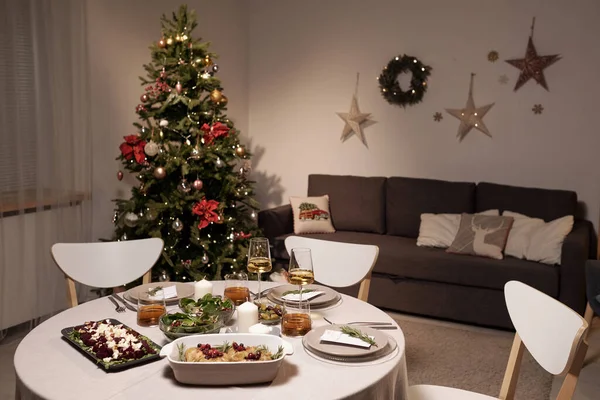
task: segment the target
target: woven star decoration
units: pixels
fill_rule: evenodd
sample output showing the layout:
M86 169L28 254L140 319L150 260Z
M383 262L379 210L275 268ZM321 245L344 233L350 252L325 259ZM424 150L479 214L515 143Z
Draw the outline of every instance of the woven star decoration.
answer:
M457 136L461 142L467 134L474 128L488 136L492 137L484 123L483 118L492 107L494 103L479 107L475 107L472 93L475 73L471 73L471 78L467 102L465 108L461 109L445 109L448 113L461 121L457 135Z
M361 124L367 121L371 114L369 113L361 113L359 109L356 95L353 96L349 113L337 113L340 117L345 123L341 137L341 140L344 141L349 138L352 134L356 134L358 136L365 146L367 145L365 137L362 130Z
M521 59L516 59L506 60L507 63L517 68L521 71L515 86L514 91L516 91L532 78L540 85L549 91L544 74L544 70L562 58L560 55L552 55L540 56L538 55L532 39L535 22L535 17L531 27L531 33L529 37L525 57Z

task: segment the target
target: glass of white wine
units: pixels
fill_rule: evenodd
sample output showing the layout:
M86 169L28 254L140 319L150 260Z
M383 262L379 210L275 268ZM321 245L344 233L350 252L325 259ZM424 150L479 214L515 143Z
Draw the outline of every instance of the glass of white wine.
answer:
M261 275L262 273L271 271L272 267L269 244L268 238L251 238L249 244L247 270L252 273L257 273L258 279L258 284L257 301L260 302L261 298Z
M311 251L309 248L293 248L291 251L289 268L288 269L288 283L295 285L299 285L299 298L302 302L302 291L304 286L310 284L314 283L314 278L313 265Z

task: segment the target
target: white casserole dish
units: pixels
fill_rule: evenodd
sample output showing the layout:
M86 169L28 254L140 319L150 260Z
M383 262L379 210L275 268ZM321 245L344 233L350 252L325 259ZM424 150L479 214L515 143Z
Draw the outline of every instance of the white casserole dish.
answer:
M293 346L279 337L268 334L248 334L230 333L228 334L209 334L189 336L180 338L164 346L160 352L160 356L166 356L173 371L176 380L181 383L195 385L237 385L262 383L274 380L285 357L293 353ZM220 346L225 342L231 343L235 342L242 343L246 346L254 346L263 345L267 347L271 353L275 355L280 345L285 349L282 357L276 360L243 362L187 362L179 360L179 346L183 344L186 348L195 347L199 344L209 344L213 346Z

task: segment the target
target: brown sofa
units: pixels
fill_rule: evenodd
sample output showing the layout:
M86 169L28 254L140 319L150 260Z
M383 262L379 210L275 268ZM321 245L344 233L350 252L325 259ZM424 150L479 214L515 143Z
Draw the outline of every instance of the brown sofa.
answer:
M471 183L397 177L368 177L321 175L309 175L308 196L329 195L331 218L337 232L326 234L310 234L305 236L328 240L379 245L379 257L374 269L369 298L370 303L387 309L482 325L512 329L503 296L503 285L510 280L518 280L537 288L582 314L585 303L585 261L595 253L593 225L588 221L576 219L575 227L563 243L561 265L554 266L507 257L502 260L446 253L443 249L416 247L421 213L474 213L490 209L509 210L548 221L567 215L577 215L577 194L571 191L527 188L487 183ZM273 245L273 257L285 265L288 259L283 240L294 232L291 206L285 205L260 212L258 217L259 225ZM357 288L348 288L346 293L353 293Z

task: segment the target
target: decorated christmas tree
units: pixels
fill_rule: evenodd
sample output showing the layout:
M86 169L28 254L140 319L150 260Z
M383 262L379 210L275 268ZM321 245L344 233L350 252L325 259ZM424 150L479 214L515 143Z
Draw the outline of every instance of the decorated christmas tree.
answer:
M220 80L214 76L220 68L215 62L216 54L209 52L209 43L193 37L193 31L197 24L194 12L183 6L170 18L161 16L162 38L150 46L152 61L144 66L148 77L140 78L145 89L135 110L140 120L134 123L135 132L124 137L119 158L124 169L134 174L139 184L133 187L129 199L116 200L114 240L127 240L152 237L163 238L165 245L162 255L153 269L153 280L175 280L179 281L220 278L226 273L245 266L248 238L257 234L256 221L257 204L253 198L253 182L248 179L251 167L249 151L240 143L239 133L225 113L228 98L224 95ZM124 172L118 171L118 179L122 179Z

